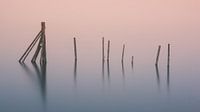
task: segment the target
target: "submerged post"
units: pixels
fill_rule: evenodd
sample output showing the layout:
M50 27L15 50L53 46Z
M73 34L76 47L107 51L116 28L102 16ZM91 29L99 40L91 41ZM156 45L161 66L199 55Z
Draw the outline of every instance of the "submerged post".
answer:
M75 60L77 60L77 51L76 42L76 38L74 36L74 48Z
M109 59L110 53L109 55L110 51L110 40L108 40L108 44L107 55L107 61L109 61Z
M156 61L155 65L157 65L159 60L160 51L161 47L161 45L159 45L158 48Z
M102 39L102 61L104 61L104 36Z
M122 55L121 61L123 62L124 58L125 46L125 44L123 44Z

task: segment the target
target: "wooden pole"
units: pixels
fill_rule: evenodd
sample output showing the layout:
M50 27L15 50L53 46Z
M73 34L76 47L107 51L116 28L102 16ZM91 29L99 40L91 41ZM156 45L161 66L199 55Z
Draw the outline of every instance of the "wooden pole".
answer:
M104 36L102 39L102 61L104 61Z
M110 53L109 55L110 51L110 40L108 40L108 44L107 55L107 61L109 61L109 59Z
M31 61L32 61L34 64L41 49L40 65L41 64L46 64L46 44L45 29L45 22L41 22L41 30L29 46L25 52L19 60L20 63L23 63L33 48L39 39L39 42L37 48L33 57Z
M121 60L123 63L124 57L125 47L125 43L123 46L122 52L122 56Z
M121 61L122 68L122 72L123 78L125 76L124 63L125 62Z
M46 44L45 29L45 22L41 22L41 35L40 40L38 44L37 48L33 57L31 61L33 63L35 63L39 53L41 50L40 63L41 65L46 64Z
M35 62L40 51L42 46L42 43L43 39L42 41L43 37L41 37L38 45L34 55L31 61L32 63L36 63Z
M42 47L41 51L40 64L46 64L47 60L46 59L46 39L45 30L46 26L45 28L45 22L43 22L41 23L42 29L42 33L43 31L42 36Z
M167 68L167 82L168 92L170 88L170 44L168 44L168 55Z
M171 64L170 63L170 44L168 44L168 58L167 65Z
M160 52L161 46L161 44L160 46L159 44L158 49L156 61L155 65L156 64L157 66L159 59Z
M77 51L76 42L76 38L74 36L74 48L75 60L77 60Z
M41 31L40 31L32 42L26 50L19 60L20 63L23 63L32 49L33 48L40 37L41 35Z

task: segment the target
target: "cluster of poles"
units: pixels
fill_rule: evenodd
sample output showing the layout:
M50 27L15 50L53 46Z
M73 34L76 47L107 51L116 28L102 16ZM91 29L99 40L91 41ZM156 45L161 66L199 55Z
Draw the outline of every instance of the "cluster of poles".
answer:
M167 55L167 83L168 89L169 91L170 77L170 72L169 74L170 70L169 71L170 67L170 44L168 44L167 51L168 52ZM159 58L161 49L161 45L159 45L158 48L156 60L155 64L157 77L158 84L159 86L160 80L159 71L158 66Z
M38 41L39 41L38 45L33 57L32 58L31 62L34 63L36 63L36 60L40 52L41 56L40 57L40 63L41 65L45 65L47 63L46 54L46 43L45 28L45 22L41 22L41 29L40 31L32 42L26 50L19 60L20 63L24 63L24 62L29 54L32 50Z
M19 60L20 63L24 63L24 62L31 51L36 44L38 40L39 42L37 48L33 57L32 58L31 62L34 63L35 63L37 58L39 54L39 51L41 55L40 56L40 64L43 65L47 63L46 52L46 44L45 27L45 22L41 22L41 29L40 31L32 42L26 50ZM104 63L105 59L105 40L103 36L102 41L102 60ZM76 62L78 58L77 55L77 46L76 39L74 36L73 41L74 39L74 50L75 60ZM107 62L109 62L110 56L110 40L108 40L107 49ZM159 45L158 48L156 60L155 65L158 66L159 59L161 47L161 45ZM124 60L125 48L125 44L123 44L121 59L122 64ZM170 44L168 44L168 59L167 64L169 67L170 61ZM131 57L131 63L133 67L133 62L134 56Z
M102 41L102 61L105 61L105 40L103 36ZM157 54L156 58L155 65L158 66L159 58L161 49L161 45L158 46ZM73 38L74 42L74 52L75 60L77 60L77 49L76 42L76 38L75 37ZM110 55L110 40L108 40L107 49L107 60L109 63ZM168 67L170 63L170 44L168 44L168 51L167 62ZM121 59L122 64L124 60L125 48L125 44L123 44L122 52ZM132 56L131 59L131 64L133 65L134 56Z
M37 35L29 46L23 54L19 60L20 63L23 64L31 51L38 41L38 44L35 52L32 58L31 62L35 65L36 63L37 58L40 53L40 65L42 73L43 74L45 74L44 76L46 77L46 62L47 64L46 45L45 26L45 22L41 22L41 29ZM110 52L110 40L107 41L107 56L105 56L105 40L103 36L102 41L102 68L103 78L104 76L104 66L105 60L107 60L107 64L108 80L109 78L110 72L109 68ZM74 55L75 59L74 72L74 82L76 82L77 72L77 62L78 58L77 53L77 44L75 36L73 39L74 47ZM159 75L158 66L160 54L161 49L161 45L159 45L158 48L155 62L157 78L159 84ZM169 88L169 82L170 80L169 75L170 57L170 44L168 44L167 64L167 83ZM122 69L123 77L124 75L124 64L123 66L125 51L125 44L123 44L122 49L121 59ZM131 63L133 69L133 66L134 56L131 57ZM38 72L38 69L37 70Z

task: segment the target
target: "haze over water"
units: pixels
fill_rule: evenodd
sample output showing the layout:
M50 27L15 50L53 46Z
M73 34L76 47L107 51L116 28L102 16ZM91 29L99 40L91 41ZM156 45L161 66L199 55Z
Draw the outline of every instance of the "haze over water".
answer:
M200 24L200 0L170 0L166 1L160 0L79 0L33 0L1 0L0 3L0 25L0 63L0 111L5 112L84 112L128 112L132 111L139 112L196 112L200 111L200 89L198 86L200 83L200 54L199 50L200 32L199 34ZM39 63L35 66L30 62L35 49L31 52L24 65L19 65L18 60L31 42L40 30L40 21L46 21L47 57L47 67L40 67ZM101 41L103 36L105 39L105 48L107 48L107 41L111 40L110 57L109 66L106 60L102 66ZM76 64L74 59L73 36L77 39L78 60ZM167 69L167 44L171 43L170 67ZM155 67L155 62L158 45L161 45L161 49L158 68ZM122 66L121 62L122 44L126 44L124 62ZM135 56L133 66L131 64L131 56Z

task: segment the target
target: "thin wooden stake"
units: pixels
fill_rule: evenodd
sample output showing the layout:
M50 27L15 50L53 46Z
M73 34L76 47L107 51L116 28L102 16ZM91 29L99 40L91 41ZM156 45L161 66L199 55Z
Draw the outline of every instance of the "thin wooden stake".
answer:
M170 90L170 44L168 44L168 55L167 68L167 81L168 93Z
M168 44L168 58L167 65L171 64L170 63L170 44Z
M110 51L110 40L108 40L108 44L107 55L107 61L109 61L109 57L110 53L109 55Z
M104 36L102 39L102 61L104 61Z
M123 62L124 58L125 47L125 43L123 46L122 55L121 61Z
M41 22L41 36L39 41L38 46L33 57L31 61L33 63L35 63L39 53L41 50L40 63L42 65L46 64L46 60L47 62L46 57L46 44L45 29L45 22Z
M76 42L76 38L74 36L74 48L75 60L77 60L77 51Z
M33 48L39 39L39 41L38 46L32 59L32 62L35 63L37 57L41 49L40 65L41 64L46 64L46 45L45 30L45 22L41 22L41 30L29 46L25 52L19 60L20 63L24 63L25 60Z
M156 63L155 62L156 66L158 64L160 52L161 46L159 45L157 54Z
M47 61L46 56L46 38L45 31L46 25L45 27L45 22L42 22L42 33L43 31L42 36L42 46L41 53L40 64L46 64Z
M40 31L32 42L26 50L19 60L20 63L23 63L32 49L33 48L40 37L41 35L41 31Z

